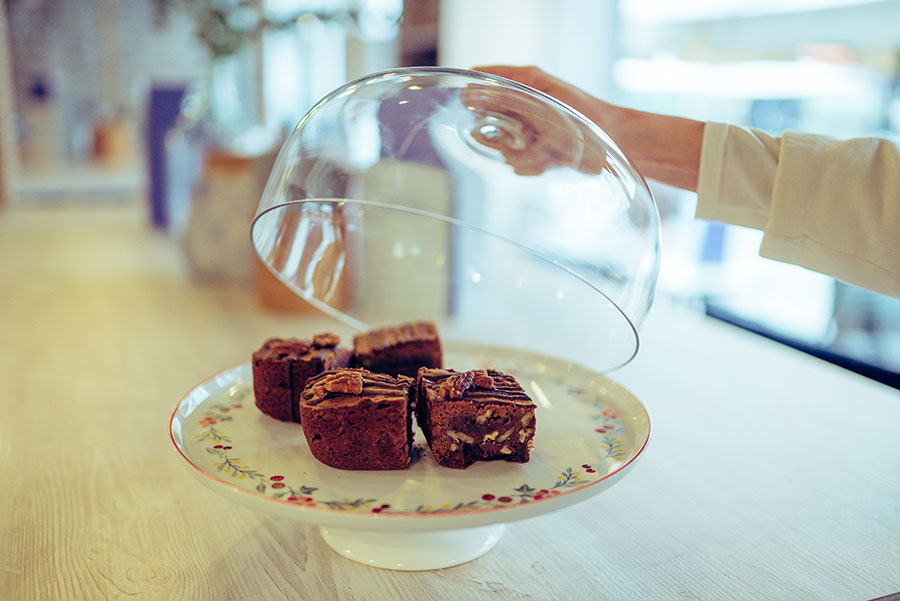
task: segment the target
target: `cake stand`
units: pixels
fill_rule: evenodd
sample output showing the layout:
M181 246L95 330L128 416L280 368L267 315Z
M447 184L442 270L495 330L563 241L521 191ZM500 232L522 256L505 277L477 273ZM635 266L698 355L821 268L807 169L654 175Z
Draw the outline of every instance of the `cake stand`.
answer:
M482 462L460 471L436 465L419 433L413 463L405 470L377 472L342 471L322 465L310 455L300 425L275 421L255 409L249 365L233 367L200 384L177 404L169 427L174 445L199 480L216 491L260 510L316 524L328 545L347 558L376 567L411 570L443 568L476 558L498 543L505 523L544 514L592 497L626 474L646 447L650 431L648 413L637 399L604 375L628 363L639 349L638 329L653 300L659 266L659 214L649 188L612 139L583 115L535 89L484 73L446 68L407 68L370 74L339 87L310 109L281 146L250 228L251 242L262 264L292 292L355 333L411 321L433 321L444 342L444 366L458 370L490 367L513 375L537 404L534 447L530 463ZM307 338L317 332L285 332L274 334Z
M430 570L452 566L477 558L498 544L506 523L542 515L591 498L625 476L648 445L651 424L646 409L632 394L605 376L566 361L527 352L452 341L445 343L445 363L464 369L493 367L514 375L536 402L536 431L531 459L526 465L503 461L481 462L463 470L442 467L434 462L419 430L416 434L414 458L408 469L384 471L344 471L325 466L312 457L299 424L279 422L255 408L250 364L230 368L199 384L178 402L170 421L170 437L185 466L209 489L260 511L317 525L325 542L345 558L374 567L398 570Z

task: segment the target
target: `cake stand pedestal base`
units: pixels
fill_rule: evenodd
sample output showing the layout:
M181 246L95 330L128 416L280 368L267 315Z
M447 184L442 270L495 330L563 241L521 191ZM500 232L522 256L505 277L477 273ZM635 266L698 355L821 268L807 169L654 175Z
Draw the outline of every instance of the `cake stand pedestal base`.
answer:
M319 528L322 537L331 548L345 558L373 567L406 571L434 570L458 565L479 557L494 547L500 539L504 530L503 523L478 528L417 532L390 532L328 527L323 526Z

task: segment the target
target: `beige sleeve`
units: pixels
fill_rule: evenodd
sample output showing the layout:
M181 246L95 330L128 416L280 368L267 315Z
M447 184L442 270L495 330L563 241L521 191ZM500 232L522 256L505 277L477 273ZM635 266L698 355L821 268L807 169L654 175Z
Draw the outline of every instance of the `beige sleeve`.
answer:
M719 123L709 123L705 126L698 185L697 217L751 227L765 232L759 253L765 257L806 267L883 294L900 297L900 145L879 137L839 140L817 135L786 132L779 139L754 129Z

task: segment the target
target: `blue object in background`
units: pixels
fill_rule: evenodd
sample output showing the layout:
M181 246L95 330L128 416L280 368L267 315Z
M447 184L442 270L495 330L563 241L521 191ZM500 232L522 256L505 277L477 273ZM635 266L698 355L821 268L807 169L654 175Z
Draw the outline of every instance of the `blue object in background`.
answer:
M151 219L154 228L167 229L170 217L166 200L167 188L167 175L165 149L165 135L174 125L181 109L181 104L186 90L186 86L152 86L149 98L147 132L147 152L149 175L148 179Z
M701 252L700 261L704 263L721 263L723 258L724 246L724 241L726 233L726 228L725 224L716 222L710 222L707 227L706 235Z

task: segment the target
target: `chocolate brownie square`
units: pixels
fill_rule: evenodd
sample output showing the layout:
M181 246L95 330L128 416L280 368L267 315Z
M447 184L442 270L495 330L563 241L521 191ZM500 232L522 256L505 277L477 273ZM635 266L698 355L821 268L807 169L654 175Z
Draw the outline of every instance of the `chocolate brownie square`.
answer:
M327 371L310 379L300 397L299 410L305 436L312 454L318 461L335 468L350 470L385 470L406 468L409 463L413 437L412 428L411 389L414 381L404 376L394 377L361 369L350 368Z
M338 347L340 340L335 334L324 333L314 336L311 341L302 341L295 338L274 338L267 340L259 350L254 353L252 358L253 380L256 406L264 413L279 420L299 422L298 401L307 379L325 370L348 366L352 357L352 350Z
M356 357L356 365L371 371L393 375L405 375L415 379L419 367L439 368L442 364L442 352L437 330L434 324L429 322L416 322L378 329L354 337L354 349Z
M476 461L501 460L524 463L529 461L535 427L535 404L512 376L491 369L460 372L451 370L421 368L418 373L416 384L416 411L418 423L424 434L435 459L441 466L464 469Z

